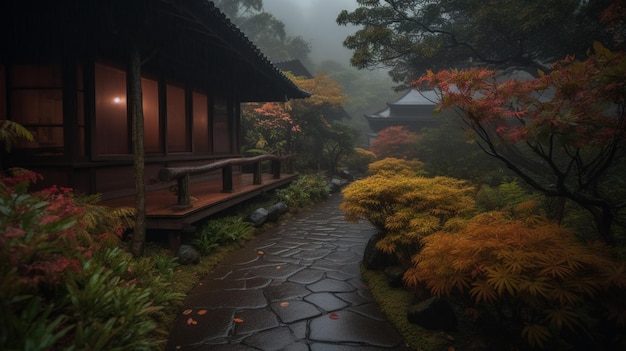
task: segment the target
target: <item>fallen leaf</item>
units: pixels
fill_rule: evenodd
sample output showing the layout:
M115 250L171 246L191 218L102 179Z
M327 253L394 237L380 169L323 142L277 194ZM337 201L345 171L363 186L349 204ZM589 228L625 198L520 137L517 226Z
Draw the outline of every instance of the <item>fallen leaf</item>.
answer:
M239 318L235 318L232 320L236 323L242 323L244 322L243 319Z
M207 310L203 309L204 310L200 310L196 313L199 315L205 315L207 312Z
M339 315L335 313L331 313L329 316L330 319L335 319L333 320L339 319Z
M281 307L285 307L289 306L289 302L281 302L280 305Z
M256 253L259 255L263 255L264 253L265 252L260 250Z
M188 315L192 313L194 311L191 309L187 309L183 311L182 314L184 315Z
M204 284L200 282L198 285L201 286Z
M194 325L198 324L197 323L197 321L190 317L189 319L188 317L187 323L189 326Z
M276 266L276 269L279 270L281 269L281 266Z

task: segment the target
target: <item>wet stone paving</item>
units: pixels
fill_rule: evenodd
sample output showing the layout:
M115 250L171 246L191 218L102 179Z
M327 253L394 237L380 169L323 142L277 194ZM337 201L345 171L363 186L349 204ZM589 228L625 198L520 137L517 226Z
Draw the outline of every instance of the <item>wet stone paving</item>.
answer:
M345 221L339 207L342 195L334 194L327 201L284 222L278 227L256 237L243 248L231 254L191 290L171 332L166 350L269 350L300 351L407 350L400 335L386 319L361 279L359 266L366 243L376 230L367 223L354 224Z

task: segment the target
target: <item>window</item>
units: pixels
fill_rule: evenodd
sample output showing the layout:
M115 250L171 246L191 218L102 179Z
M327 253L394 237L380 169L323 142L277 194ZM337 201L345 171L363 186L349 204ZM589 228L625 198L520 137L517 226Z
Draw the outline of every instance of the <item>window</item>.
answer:
M210 141L211 137L209 133L208 99L207 95L194 92L192 104L193 104L193 151L200 153L207 153L211 151L210 146Z
M160 131L159 110L158 81L142 78L142 101L144 121L144 147L145 153L162 153L163 151Z
M99 64L95 64L95 111L96 115L95 132L96 136L95 145L95 151L97 155L130 154L129 128L126 95L126 76L125 71Z
M16 65L12 67L11 86L11 116L12 120L24 126L33 134L35 141L30 143L20 139L15 147L22 148L38 148L59 149L63 147L63 97L60 67L56 65Z
M214 102L213 111L214 109L213 120L213 128L214 150L216 154L231 153L231 133L229 123L229 108L227 100L222 97L216 97Z
M188 129L187 117L185 102L185 93L184 89L179 87L168 84L166 89L167 101L167 130L168 152L185 152L190 151L190 147Z

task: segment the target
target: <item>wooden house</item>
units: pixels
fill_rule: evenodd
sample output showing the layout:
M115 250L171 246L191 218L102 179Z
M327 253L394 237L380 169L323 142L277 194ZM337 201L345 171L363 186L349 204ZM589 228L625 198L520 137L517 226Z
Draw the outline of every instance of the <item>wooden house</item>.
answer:
M19 167L32 169L44 175L43 185L55 184L74 188L85 193L99 193L113 205L133 205L126 200L134 195L132 132L129 87L130 50L138 48L141 59L141 84L144 125L145 177L148 191L164 190L173 185L158 178L163 168L192 167L239 157L240 125L240 103L246 102L282 101L309 97L279 70L209 0L30 0L1 2L0 11L0 119L8 119L24 125L35 137L35 142L21 142L9 153L2 151L0 168ZM166 194L167 199L155 198L148 205L149 226L183 227L204 216L246 197L224 202L215 210L206 210L211 201L175 214L189 217L183 222L159 222L157 218L167 212L163 201L176 203L176 194ZM204 172L200 177L219 180L225 173L214 167L214 172ZM229 166L229 176L238 175L241 169ZM264 190L260 180L255 177L256 192ZM231 187L226 192L237 193L232 181L223 181ZM274 179L274 186L285 183ZM154 210L159 204L162 212Z

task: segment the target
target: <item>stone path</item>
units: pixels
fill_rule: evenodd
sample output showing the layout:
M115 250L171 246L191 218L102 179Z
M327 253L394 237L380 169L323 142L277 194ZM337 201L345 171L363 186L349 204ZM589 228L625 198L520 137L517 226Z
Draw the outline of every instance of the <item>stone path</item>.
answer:
M230 351L257 350L269 351L273 350L296 351L407 350L402 339L377 306L360 276L359 266L366 243L376 230L367 223L346 223L339 208L342 199L340 194L333 194L329 200L282 223L279 227L258 236L218 265L211 274L203 278L187 297L182 310L193 310L189 315L180 314L171 333L166 350L226 350Z

